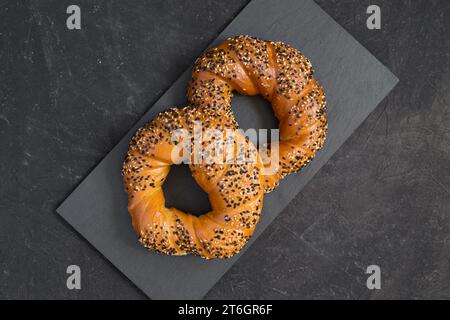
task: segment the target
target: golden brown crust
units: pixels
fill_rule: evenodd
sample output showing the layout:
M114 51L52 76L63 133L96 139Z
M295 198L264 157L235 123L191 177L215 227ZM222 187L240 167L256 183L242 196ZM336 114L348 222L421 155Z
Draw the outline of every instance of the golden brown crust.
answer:
M244 95L255 95L260 94L272 103L274 113L280 123L279 162L278 169L275 173L264 176L264 183L265 193L273 190L282 178L291 173L298 171L312 159L317 151L322 147L327 133L326 106L323 88L314 80L312 66L308 59L297 50L281 42L270 42L247 36L239 36L227 40L221 44L209 50L199 57L194 66L188 89L188 99L193 105L204 106L226 110L230 109L233 89Z
M195 63L187 95L192 105L181 109L171 109L161 114L137 132L130 143L128 153L123 165L124 184L129 197L128 209L132 217L133 227L139 236L139 240L145 247L158 252L173 255L194 254L208 259L229 257L240 251L253 233L262 209L263 194L273 190L286 175L299 170L311 160L324 143L327 127L323 88L313 79L313 69L308 59L295 49L280 42L270 42L246 36L239 36L228 40L200 56ZM261 95L271 102L275 116L279 119L280 136L278 144L279 160L276 172L268 175L262 175L264 167L254 146L241 134L236 134L231 142L233 149L245 144L247 154L256 156L257 162L238 163L236 152L232 163L210 162L207 158L189 165L193 176L209 197L213 211L199 217L166 206L162 186L173 163L172 153L179 142L172 141L173 133L179 129L185 129L192 135L197 130L194 123L201 122L202 146L207 148L215 143L214 138L204 136L207 129L234 130L238 128L231 111L231 101L234 90L246 95ZM277 150L272 143L268 151ZM186 156L193 157L194 151Z
M263 191L260 171L262 166L260 161L253 163L210 163L203 161L197 164L190 164L190 168L195 179L208 194L213 211L199 217L185 213L175 208L166 208L162 186L173 162L171 155L178 143L171 140L175 130L183 128L193 134L196 122L201 122L203 131L213 128L222 129L237 129L232 114L201 106L170 110L160 114L137 132L130 143L129 150L123 165L124 186L129 196L128 209L132 217L133 226L139 237L140 242L146 247L155 251L172 255L182 255L189 254L198 255L204 258L222 258L229 257L239 252L251 236L258 221L262 207ZM257 153L253 145L242 135L236 134L232 144L245 144L247 151ZM202 130L204 148L210 146L213 140L208 138Z

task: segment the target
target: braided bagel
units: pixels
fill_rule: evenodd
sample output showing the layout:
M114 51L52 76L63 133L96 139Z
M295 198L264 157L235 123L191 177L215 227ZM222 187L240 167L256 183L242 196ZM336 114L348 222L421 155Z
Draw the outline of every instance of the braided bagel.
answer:
M263 193L261 172L262 164L258 156L254 162L242 163L235 161L231 163L216 163L204 160L199 163L190 163L190 169L195 180L208 195L211 203L212 211L198 217L181 211L175 208L166 208L162 186L170 170L170 166L174 164L173 153L182 141L172 141L173 133L179 129L185 129L191 134L195 133L195 123L200 122L203 130L213 128L223 130L237 128L231 112L224 112L218 109L199 106L193 107L189 106L181 109L171 109L160 114L136 133L129 144L129 149L122 170L125 189L128 194L128 209L132 219L132 223L141 243L146 247L157 252L173 255L193 254L207 259L229 257L239 252L251 236L258 221L262 209ZM257 154L256 149L242 134L237 133L231 143L234 151L237 144L244 144L248 153ZM214 139L205 135L201 145L206 148L214 143ZM235 154L233 160L239 156ZM186 156L192 157L192 153Z
M275 115L279 122L280 136L279 142L275 142L279 151L279 162L274 173L265 175L263 184L266 193L274 189L282 178L291 173L298 171L309 162L323 145L327 131L326 106L323 88L313 79L313 69L309 60L297 50L281 42L270 42L247 36L238 36L227 40L221 44L207 51L196 60L192 73L192 78L189 84L187 97L191 104L198 106L208 106L221 109L231 109L231 100L234 90L244 95L261 95L271 103ZM267 146L268 152L275 149L273 144Z

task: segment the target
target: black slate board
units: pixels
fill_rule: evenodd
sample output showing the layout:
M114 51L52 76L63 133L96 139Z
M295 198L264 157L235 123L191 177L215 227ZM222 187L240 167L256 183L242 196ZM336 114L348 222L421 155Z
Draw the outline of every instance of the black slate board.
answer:
M220 35L211 45L216 44L233 35L246 34L270 40L280 40L300 49L313 62L317 79L324 86L328 103L329 132L326 145L310 165L301 172L290 176L282 182L279 188L265 197L262 217L253 237L243 251L247 250L251 244L306 184L397 83L398 79L337 24L311 0L287 0L283 1L253 0ZM168 107L185 105L185 91L191 70L187 70L62 204L57 210L63 217L145 293L154 299L200 299L236 261L242 253L228 260L206 261L196 257L172 257L148 252L137 243L126 208L127 199L122 187L120 170L129 140L137 128ZM255 118L249 110L259 103L257 99L237 97L233 107L237 112L238 120L246 127L252 126L259 127L267 123L267 118ZM168 198L180 198L198 210L204 210L204 199L194 200L200 194L193 188L191 193L177 191L174 187ZM179 172L180 181L185 181L185 175Z

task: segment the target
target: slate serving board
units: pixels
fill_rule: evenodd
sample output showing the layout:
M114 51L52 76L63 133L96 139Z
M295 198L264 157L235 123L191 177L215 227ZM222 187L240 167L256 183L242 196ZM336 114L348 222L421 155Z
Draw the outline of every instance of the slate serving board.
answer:
M252 0L210 46L217 44L231 36L245 34L256 36L269 40L281 40L299 49L310 58L315 69L316 77L325 89L328 103L329 132L325 146L311 163L301 173L290 175L276 190L265 197L262 217L251 240L240 254L230 259L206 261L197 257L172 257L148 252L138 244L127 211L127 198L122 186L120 171L129 140L136 130L160 112L172 106L184 106L187 82L190 77L190 69L184 73L60 206L57 212L144 292L153 299L198 299L204 296L208 291L251 245L264 230L316 173L397 83L398 79L330 17L311 0L286 0L282 1ZM193 184L186 172L178 171L168 180L167 197L174 200L174 204L184 204L183 209L198 212L206 212L208 204L198 188L180 188L185 184ZM271 121L264 112L261 117L255 117L254 110L260 107L261 101L256 98L238 97L233 101L233 109L243 127L264 127Z

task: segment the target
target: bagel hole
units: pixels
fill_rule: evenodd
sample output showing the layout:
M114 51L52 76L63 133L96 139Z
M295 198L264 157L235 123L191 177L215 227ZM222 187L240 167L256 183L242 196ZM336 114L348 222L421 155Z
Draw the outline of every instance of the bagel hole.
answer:
M185 212L198 216L205 214L211 210L209 199L207 193L200 187L192 176L188 165L184 164L172 165L169 173L163 186L163 190L166 198L166 207L170 208L173 207Z
M245 131L249 129L256 129L259 133L259 129L267 129L266 142L271 142L271 136L270 129L278 129L278 121L273 112L271 104L261 96L246 96L238 94L235 94L232 103L232 111L239 126L239 127ZM256 142L255 138L250 135L249 138L255 145L259 146L260 135L257 133Z

